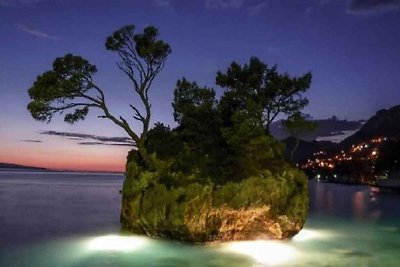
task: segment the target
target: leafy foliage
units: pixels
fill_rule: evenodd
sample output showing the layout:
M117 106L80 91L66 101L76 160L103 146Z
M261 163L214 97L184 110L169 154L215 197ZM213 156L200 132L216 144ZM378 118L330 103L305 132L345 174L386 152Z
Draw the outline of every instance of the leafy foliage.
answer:
M146 146L150 154L151 153L155 153L157 157L161 160L166 160L176 155L181 148L181 143L177 137L176 133L172 131L170 127L165 125L161 123L156 123L154 127L149 131Z
M96 89L92 82L92 77L97 71L96 66L91 64L86 60L78 56L67 54L66 56L57 58L53 64L53 69L38 76L33 85L28 92L32 100L28 105L28 109L34 118L38 120L50 122L54 114L68 110L75 109L72 113L65 114L65 121L72 123L85 118L88 113L90 107L97 105L97 104L89 101L91 97L87 94ZM74 99L77 101L70 102Z
M172 104L174 111L174 118L180 125L184 125L194 123L193 120L200 119L204 115L208 115L212 113L215 109L217 102L215 98L215 90L207 88L198 86L196 82L190 82L183 78L180 80L178 80L174 94L174 100ZM189 120L184 122L184 119Z
M103 90L93 82L93 75L97 72L97 68L82 57L69 54L59 58L54 61L52 70L39 75L33 85L28 91L31 101L28 105L28 109L34 119L49 122L55 114L67 112L63 120L71 124L85 119L91 108L99 108L102 114L98 117L108 119L124 130L135 142L140 156L140 160L150 168L153 164L147 152L145 144L147 137L151 115L151 106L148 93L154 79L163 68L171 49L167 43L158 39L158 30L153 26L146 27L142 33L134 34L135 27L130 24L119 29L107 38L105 46L109 50L117 53L120 59L118 66L128 77L132 82L133 88L143 105L144 111L139 107L130 105L134 113L133 117L141 123L143 127L140 133L133 131L127 120L121 116L117 117L110 112L107 106Z
M296 137L300 137L305 134L306 134L315 130L317 126L315 122L311 121L312 119L309 115L300 113L301 112L296 112L298 113L295 113L286 120L283 121L282 124L285 128L292 136Z
M276 118L281 113L287 116L291 116L300 111L308 104L308 99L301 95L310 87L312 77L311 73L307 73L299 77L292 77L287 73L279 74L276 66L269 67L257 58L253 57L248 64L242 66L235 62L231 64L226 73L217 72L216 84L228 90L221 100L223 107L223 114L229 119L233 112L240 110L244 110L250 113L252 117L259 119L268 134L270 125Z
M187 183L178 179L195 181L199 183L207 183L211 181L216 184L224 184L230 181L240 181L268 169L274 176L283 172L289 167L284 158L284 146L271 136L266 128L265 116L266 112L278 112L274 116L282 112L288 116L287 127L294 131L299 132L309 130L312 126L300 111L309 101L300 94L308 88L312 74L307 74L299 78L292 78L287 74L281 74L277 73L276 67L269 68L257 58L251 58L250 63L243 66L233 62L224 75L220 71L217 75L217 84L227 88L218 101L214 89L200 86L195 82L189 82L185 77L177 82L172 105L174 109L174 117L178 125L174 130L159 124L149 132L147 143L150 152L156 154L158 159L169 163L170 169L162 175L168 186L177 186Z

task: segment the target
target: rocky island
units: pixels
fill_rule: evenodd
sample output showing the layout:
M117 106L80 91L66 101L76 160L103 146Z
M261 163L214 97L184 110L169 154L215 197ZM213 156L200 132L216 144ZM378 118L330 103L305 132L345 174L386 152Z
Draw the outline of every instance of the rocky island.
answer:
M128 173L124 184L121 220L123 229L133 233L192 242L203 242L266 239L287 239L298 233L302 228L305 222L308 208L307 181L303 173L294 169L289 170L280 176L273 176L270 172L266 171L238 182L229 182L225 185L219 186L212 183L204 184L193 182L189 185L168 188L165 184L158 182L159 173L152 173L140 171L134 162L129 162L128 167Z
M30 101L28 108L34 119L49 122L55 114L64 113L66 122L73 123L85 119L90 110L97 110L98 117L110 120L125 131L134 144L126 165L126 177L123 187L121 222L123 230L138 234L190 242L208 242L261 239L287 239L298 233L305 223L308 208L307 181L305 174L284 159L284 145L270 135L270 125L278 117L285 117L285 125L291 133L305 132L311 128L302 110L309 102L303 95L310 87L312 75L308 73L295 78L286 73L280 73L276 66L269 66L254 56L246 64L232 63L225 72L217 72L216 83L222 92L218 98L215 89L198 85L183 78L178 81L174 91L173 116L178 126L172 129L161 123L151 124L151 105L148 93L155 78L163 68L172 48L159 38L158 30L154 27L146 27L142 33L135 34L134 25L128 25L114 32L106 41L105 47L119 56L118 68L132 81L133 89L142 106L130 105L134 118L143 127L141 132L133 130L128 119L113 114L108 107L104 91L92 80L97 68L82 57L68 54L55 60L52 69L40 75L29 90Z

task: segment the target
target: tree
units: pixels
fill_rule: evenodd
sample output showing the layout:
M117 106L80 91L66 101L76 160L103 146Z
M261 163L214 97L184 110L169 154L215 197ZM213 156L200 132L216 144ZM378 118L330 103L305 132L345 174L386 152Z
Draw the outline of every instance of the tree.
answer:
M151 105L148 94L153 81L163 68L171 49L167 43L158 39L158 30L154 27L146 27L142 33L134 34L135 25L129 25L121 28L108 37L105 44L106 49L117 53L120 59L117 63L119 69L125 73L131 81L133 89L143 105L144 111L135 106L130 105L133 111L133 118L139 121L142 125L142 131L138 133L132 130L127 120L121 116L117 117L110 112L107 105L104 92L93 80L93 76L97 72L97 68L82 57L70 54L58 58L54 61L52 70L46 72L38 76L32 87L28 90L31 101L28 105L28 109L35 120L50 122L54 114L67 112L63 119L69 123L74 123L80 120L84 120L92 107L98 109L103 113L98 117L108 119L123 129L134 141L141 158L146 166L150 168L152 164L145 145L151 117Z
M308 99L301 95L308 90L311 84L312 74L309 72L299 77L292 77L287 73L279 74L276 66L270 67L255 57L252 57L249 63L242 66L235 62L232 62L226 73L218 72L217 74L216 83L223 88L228 90L221 99L222 113L226 122L237 110L244 110L250 113L250 117L257 118L263 124L265 131L269 134L270 125L276 119L279 114L283 114L289 117L299 112L308 104Z
M215 93L214 89L209 88L205 87L201 87L195 82L190 82L184 78L177 81L176 89L174 91L174 100L172 104L174 111L173 115L176 122L180 124L186 124L185 119L190 116L203 115L206 113L212 113L215 108L217 102L215 98Z
M309 87L311 77L306 75L302 78L292 78L287 74L277 74L276 67L269 69L264 63L253 57L248 65L241 66L233 62L225 74L217 72L216 83L221 86L227 88L218 101L214 89L200 86L195 82L189 82L184 78L178 81L174 94L174 101L172 105L174 109L174 117L179 126L175 130L183 144L181 153L177 153L180 165L175 169L186 170L190 173L195 169L204 177L212 177L213 182L222 183L231 180L239 180L255 174L263 169L279 172L284 166L283 147L269 135L269 125L278 114L283 112L298 123L296 110L302 109L309 101L299 93ZM265 121L265 116L275 117ZM271 115L276 105L275 114ZM271 99L266 97L271 95Z
M180 152L181 146L180 140L176 136L169 126L165 126L163 123L157 122L152 129L149 130L146 142L146 147L149 153L155 153L158 159L163 160L177 156L175 155Z
M299 138L305 135L305 134L310 133L316 130L317 126L316 122L311 121L312 119L310 115L301 113L302 112L297 112L291 116L286 120L283 121L282 124L289 134L294 137L295 141L296 141L294 147L291 149L290 154L290 160L293 161L294 154L297 149L299 145Z
M192 171L193 165L201 166L199 168L208 173L215 171L221 163L220 158L225 155L220 132L220 117L218 111L218 102L215 97L215 93L214 89L206 87L201 87L195 82L190 82L182 77L177 83L174 93L174 100L172 104L174 111L173 115L175 120L179 125L175 130L179 138L183 144L184 149L180 160L181 166L185 165L185 169Z
M175 120L179 125L178 130L181 134L184 140L190 140L196 143L203 142L201 140L213 138L209 135L215 135L217 109L216 111L217 101L215 98L215 92L213 89L205 87L201 87L195 82L190 82L184 78L178 80L174 94L174 100L172 104L174 111L173 115Z

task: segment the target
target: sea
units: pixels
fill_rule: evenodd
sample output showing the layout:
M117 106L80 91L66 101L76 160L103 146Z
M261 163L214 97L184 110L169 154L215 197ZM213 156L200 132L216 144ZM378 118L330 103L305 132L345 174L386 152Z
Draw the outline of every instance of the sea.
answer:
M121 196L120 192L124 178L122 174L65 172L16 171L0 171L0 267L11 267L35 266L39 267L106 266L194 267L218 267L305 266L391 266L396 267L400 266L400 195L395 192L387 192L375 187L334 184L309 181L310 206L307 222L303 230L291 240L281 241L260 240L204 245L183 244L178 242L153 239L141 236L128 236L120 234L119 216L121 203Z

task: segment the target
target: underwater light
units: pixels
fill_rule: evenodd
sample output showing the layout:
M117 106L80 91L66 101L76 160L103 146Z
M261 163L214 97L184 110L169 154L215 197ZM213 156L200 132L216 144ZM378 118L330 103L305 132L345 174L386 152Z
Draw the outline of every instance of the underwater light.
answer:
M149 241L142 237L128 236L110 235L105 236L97 237L89 241L88 246L90 250L103 251L132 251L137 249L145 245Z
M307 241L313 239L318 239L323 237L327 234L321 231L305 229L302 229L299 233L292 238L292 240L297 241Z
M225 250L248 256L252 258L259 263L270 265L279 265L287 262L295 258L296 250L288 244L282 243L278 241L241 241L237 242L233 242L225 244Z

